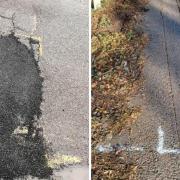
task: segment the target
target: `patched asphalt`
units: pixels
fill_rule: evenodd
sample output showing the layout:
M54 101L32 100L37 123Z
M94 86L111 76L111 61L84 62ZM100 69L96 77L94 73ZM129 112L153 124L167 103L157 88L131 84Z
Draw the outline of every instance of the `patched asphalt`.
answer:
M13 34L6 36L0 36L0 88L1 92L0 97L0 152L0 178L13 179L17 177L21 177L26 175L30 175L42 178L46 178L52 174L52 170L47 166L46 152L46 148L42 134L41 128L37 127L38 121L41 114L40 106L42 99L42 85L43 79L40 75L40 70L34 57L34 53L18 40ZM16 129L27 129L26 133L17 132Z
M32 129L37 128L39 133L43 139L36 149L40 148L42 155L46 153L45 143L53 156L58 158L53 161L57 163L56 169L54 177L58 178L63 177L63 169L61 169L61 162L65 163L66 167L65 174L69 170L71 177L76 177L80 179L81 174L75 170L68 169L68 165L74 165L74 169L78 163L77 170L82 169L88 180L88 166L89 124L88 120L89 102L88 94L89 78L89 64L88 59L89 59L88 16L88 1L72 0L62 1L56 0L52 1L48 0L37 1L33 0L28 1L18 0L8 0L6 1L0 1L0 32L4 37L14 32L15 37L18 37L22 47L29 49L29 54L26 58L30 56L35 64L36 70L32 68L26 72L24 76L31 91L26 92L27 88L17 90L18 85L22 86L25 81L18 79L14 86L17 97L21 103L27 100L27 104L19 104L16 110L24 115L24 111L31 113L27 115L27 121L18 114L18 120L23 119L26 123L37 120L39 124L35 123ZM42 167L42 172L47 172L47 163L45 159L40 163ZM27 68L23 68L23 62L18 69L14 64L11 68L24 72ZM37 85L37 89L33 89L30 82L35 79L38 81ZM28 80L30 73L38 73L33 76ZM31 54L32 47L35 51L35 57ZM29 37L32 37L31 42L33 46L29 45ZM35 174L32 176L41 177L45 175L40 175ZM11 133L18 125L14 124ZM24 170L20 173L28 174ZM25 160L23 167L28 163ZM15 53L14 54L21 57L22 55ZM36 102L33 107L30 105ZM20 52L24 55L24 50ZM34 60L38 61L38 66ZM30 95L32 99L27 99ZM17 47L20 43L16 43ZM76 162L77 159L81 161ZM39 166L35 164L36 168ZM33 94L27 94L31 92ZM9 54L8 56L13 56ZM43 78L43 83L41 78Z

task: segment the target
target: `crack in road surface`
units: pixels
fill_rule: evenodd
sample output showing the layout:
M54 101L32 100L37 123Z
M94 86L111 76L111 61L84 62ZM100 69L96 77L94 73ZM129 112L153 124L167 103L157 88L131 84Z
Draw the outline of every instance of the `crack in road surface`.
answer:
M179 145L180 141L179 137L180 123L179 124L180 113L179 88L178 88L180 73L179 55L180 51L179 45L180 41L180 16L178 6L176 0L150 0L148 7L149 9L145 16L145 31L149 34L150 40L149 44L145 52L149 57L145 65L144 70L145 81L144 86L144 92L145 96L139 104L142 105L143 111L142 115L136 123L132 126L131 137L131 145L144 146L147 150L142 153L138 152L135 157L139 170L136 177L141 180L148 179L148 180L161 179L169 179L167 180L179 179L180 175L180 158L179 153L180 149Z
M177 122L177 116L175 102L174 98L175 98L174 96L172 84L172 79L170 78L172 78L170 66L169 57L168 50L166 33L165 26L165 21L163 13L163 6L160 12L162 18L163 26L163 33L164 43L166 55L167 64L168 68L169 82L170 83L171 95L173 107L174 115L174 119L172 123L174 124L174 128L176 132L176 133L178 136L178 140L180 143L180 136L178 132L177 125L178 127Z
M40 71L37 63L34 57L34 52L28 48L18 40L19 39L12 34L7 36L0 36L0 41L0 114L0 178L11 179L28 175L41 178L47 178L52 174L52 170L48 166L46 157L47 149L42 134L42 128L38 127L38 119L40 118L41 114L40 106L42 101L42 84L43 80L40 75Z

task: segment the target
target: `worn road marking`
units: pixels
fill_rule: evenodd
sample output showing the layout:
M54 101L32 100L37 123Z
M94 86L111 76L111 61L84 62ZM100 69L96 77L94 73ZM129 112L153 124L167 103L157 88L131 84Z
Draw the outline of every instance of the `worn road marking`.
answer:
M105 153L116 151L131 151L129 152L136 151L142 151L144 150L143 147L130 146L120 145L119 144L114 146L110 145L100 145L96 148L98 152Z
M80 157L67 155L55 154L57 155L55 155L51 158L48 159L48 166L54 169L55 168L61 165L70 165L77 164L81 163L82 159Z
M30 35L26 34L22 34L16 33L15 35L20 37L24 37L30 39L31 39L38 42L39 43L38 54L40 56L44 55L43 54L42 40L42 37L38 36Z
M31 34L33 35L37 29L37 23L38 25L37 16L35 14L33 18L34 28L33 26Z
M18 126L14 131L13 133L14 135L23 134L28 134L28 128L26 126L22 127Z
M96 147L98 148L96 148L98 152L103 153L107 153L115 151L127 151L131 152L136 151L142 151L140 152L144 151L144 148L142 147L133 146L129 146L121 145L118 144L113 146L111 145L100 145ZM158 142L156 150L160 155L169 154L180 154L180 149L175 149L165 148L164 145L164 141L165 135L164 137L164 132L161 127L161 125L158 129Z
M159 127L158 130L158 139L157 152L160 154L180 154L180 149L168 149L164 148L164 133L161 127Z
M15 13L14 12L11 18L10 17L6 17L2 15L0 15L0 18L5 18L3 19L11 20L12 22L13 28L13 32L14 32L16 36L23 37L27 37L25 38L31 39L38 42L39 46L38 51L38 55L41 57L43 53L42 41L42 37L40 36L33 35L37 29L38 19L37 21L37 17L35 14L33 17L33 21L34 25L30 34L27 34L15 33L15 29L17 29L21 31L25 31L20 27L18 27L16 26L14 21L15 17Z

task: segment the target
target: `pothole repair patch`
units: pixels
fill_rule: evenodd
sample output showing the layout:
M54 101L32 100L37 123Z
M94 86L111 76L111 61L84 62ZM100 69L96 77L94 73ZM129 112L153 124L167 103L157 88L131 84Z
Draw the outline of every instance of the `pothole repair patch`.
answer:
M21 43L13 34L0 37L0 179L13 179L29 175L40 178L48 178L52 174L52 170L47 165L46 153L46 148L42 134L42 129L37 126L39 117L41 116L40 106L42 99L42 84L43 80L40 75L40 71L32 50L28 49L28 47Z

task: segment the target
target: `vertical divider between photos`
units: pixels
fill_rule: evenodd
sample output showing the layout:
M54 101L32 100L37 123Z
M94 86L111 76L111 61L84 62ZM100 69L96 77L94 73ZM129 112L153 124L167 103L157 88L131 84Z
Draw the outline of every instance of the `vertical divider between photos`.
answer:
M91 10L93 9L90 9L94 6L92 6L93 0L89 1L89 180L93 179L92 178L91 173L91 161L92 157L91 154L92 156L91 151L91 116L92 118L91 113L91 81L92 83L91 76L91 22L92 24L91 19Z

